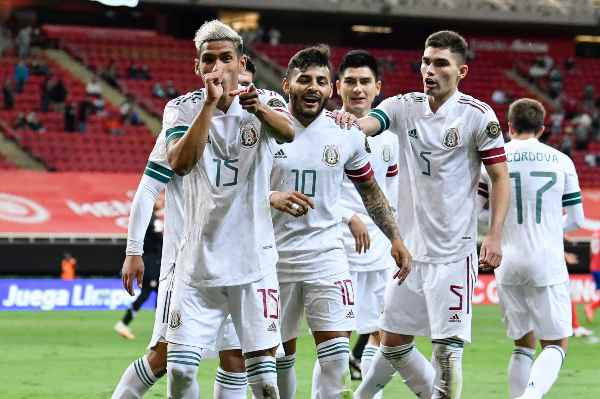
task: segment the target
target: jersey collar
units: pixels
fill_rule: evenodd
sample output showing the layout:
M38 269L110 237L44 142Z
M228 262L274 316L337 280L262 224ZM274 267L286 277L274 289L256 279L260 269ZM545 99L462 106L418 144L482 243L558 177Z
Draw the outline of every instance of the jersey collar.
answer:
M231 117L242 116L243 112L244 111L239 102L239 96L235 96L226 113L223 112L217 108L215 111L215 116L226 116ZM238 88L243 88L243 86L238 86Z
M449 112L453 109L458 99L462 94L458 89L457 89L453 95L445 101L439 109L435 113L431 110L428 99L424 102L425 112L425 117L443 117L447 116Z

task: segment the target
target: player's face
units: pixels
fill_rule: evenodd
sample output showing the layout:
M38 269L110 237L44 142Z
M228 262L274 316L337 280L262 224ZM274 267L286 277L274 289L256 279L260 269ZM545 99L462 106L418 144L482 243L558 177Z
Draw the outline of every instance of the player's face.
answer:
M364 67L350 68L345 69L339 80L336 83L337 90L343 102L344 109L358 117L362 117L371 109L373 101L380 91L381 86L381 82L376 80L374 73L369 67L363 66Z
M447 48L441 48L427 47L424 52L422 58L421 71L425 93L433 97L438 100L443 100L449 97L456 91L459 81L465 78L469 68L462 61L460 55L454 54Z
M284 90L289 96L292 112L295 117L302 120L313 119L320 114L327 101L332 95L333 91L329 68L322 66L313 66L304 71L296 69L291 72L290 77L285 79L283 86Z
M238 77L238 81L239 85L245 86L249 86L253 81L254 77L252 73L246 70L244 70L244 71L240 73Z
M230 41L225 40L221 41L212 41L204 43L201 47L199 57L195 61L195 67L196 73L202 76L216 70L221 70L223 73L223 81L224 92L226 93L237 88L238 77L241 71L245 71L245 57L240 57L236 50L234 44Z

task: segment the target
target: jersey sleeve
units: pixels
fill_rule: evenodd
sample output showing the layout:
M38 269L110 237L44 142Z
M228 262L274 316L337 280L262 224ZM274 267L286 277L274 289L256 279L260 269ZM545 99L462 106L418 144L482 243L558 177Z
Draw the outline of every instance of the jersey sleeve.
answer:
M165 140L165 148L170 141L182 137L186 132L191 124L195 115L191 115L191 111L186 106L190 100L180 100L180 102L176 99L171 101L166 105L163 113L162 128L162 132L164 132Z
M283 97L279 94L273 91L260 89L257 89L259 96L259 100L270 108L287 116L291 121L291 115L287 109L287 105ZM262 124L261 129L266 132L268 137L272 139L273 135L269 128L266 125Z
M564 157L565 169L565 181L564 194L562 197L562 206L565 207L573 206L582 203L582 196L579 184L579 182L575 167L571 159Z
M490 109L487 109L480 113L480 111L472 111L477 113L475 120L475 139L477 150L484 165L490 165L506 161L506 156L504 148L504 140L500 125L494 112Z
M369 180L374 175L369 159L369 155L367 148L368 143L365 139L365 135L357 128L351 128L348 134L348 138L347 143L350 147L350 155L344 166L345 172L349 179L354 182L361 182Z
M144 174L164 184L168 183L170 181L174 174L168 162L167 158L165 138L164 132L161 132L157 138L152 151L149 156L147 164L144 170Z
M392 147L392 157L386 172L386 182L385 186L388 200L394 209L396 208L398 203L399 189L399 144L397 139L395 135L391 141Z
M394 97L390 97L381 102L377 107L369 112L368 116L372 117L378 120L380 128L376 134L379 134L384 131L390 129L393 131L397 132L397 124L402 114L404 113L405 101L402 100L402 96L396 96Z

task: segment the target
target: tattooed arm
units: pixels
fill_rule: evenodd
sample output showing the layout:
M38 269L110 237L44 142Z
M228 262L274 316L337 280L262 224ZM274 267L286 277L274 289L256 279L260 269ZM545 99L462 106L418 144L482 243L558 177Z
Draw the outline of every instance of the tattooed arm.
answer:
M373 177L363 181L353 181L355 186L361 197L364 205L369 215L374 222L392 243L392 248L391 253L399 269L394 277L402 282L406 277L410 271L412 258L408 250L404 245L395 219L393 210L379 186Z

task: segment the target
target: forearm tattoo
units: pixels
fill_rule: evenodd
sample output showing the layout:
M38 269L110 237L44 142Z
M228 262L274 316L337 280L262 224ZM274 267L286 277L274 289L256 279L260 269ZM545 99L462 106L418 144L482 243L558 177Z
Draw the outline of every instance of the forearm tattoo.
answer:
M393 210L385 196L381 190L375 179L372 178L367 181L361 182L353 182L360 195L364 205L369 215L374 222L386 236L388 239L392 240L400 237L399 229L394 216Z

